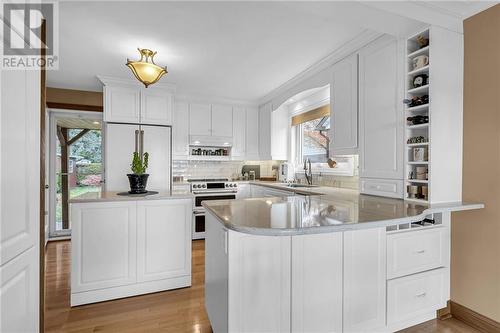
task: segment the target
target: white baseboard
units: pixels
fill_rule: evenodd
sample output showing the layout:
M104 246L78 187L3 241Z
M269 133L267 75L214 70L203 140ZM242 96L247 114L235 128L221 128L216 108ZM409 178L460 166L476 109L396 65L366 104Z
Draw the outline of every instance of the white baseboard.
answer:
M186 287L191 287L191 275L179 277L155 281L144 282L121 286L103 289L92 290L81 292L71 294L71 307L75 306L92 303L128 297L151 293Z

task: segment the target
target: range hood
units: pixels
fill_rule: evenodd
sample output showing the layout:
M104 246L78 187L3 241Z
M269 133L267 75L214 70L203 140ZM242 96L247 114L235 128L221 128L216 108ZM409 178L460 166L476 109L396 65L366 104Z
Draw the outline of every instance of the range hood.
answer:
M189 144L190 146L209 147L232 147L233 143L233 137L217 136L206 136L192 135L190 137Z

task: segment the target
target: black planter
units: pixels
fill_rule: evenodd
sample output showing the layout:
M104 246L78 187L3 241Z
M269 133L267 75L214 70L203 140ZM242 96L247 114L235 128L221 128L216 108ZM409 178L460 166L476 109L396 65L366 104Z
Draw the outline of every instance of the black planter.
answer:
M132 194L141 194L149 192L146 189L147 181L149 174L127 174L129 181L130 185L130 189L129 193Z

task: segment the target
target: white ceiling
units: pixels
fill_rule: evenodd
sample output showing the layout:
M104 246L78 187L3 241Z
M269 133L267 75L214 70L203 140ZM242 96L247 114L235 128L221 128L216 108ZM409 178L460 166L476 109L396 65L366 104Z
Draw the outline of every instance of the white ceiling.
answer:
M190 2L144 2L97 2L79 2L67 1L59 4L59 70L48 71L47 83L51 87L100 91L102 87L95 75L100 75L134 79L125 63L127 58L138 59L137 47L148 48L158 51L155 61L160 65L167 65L169 72L161 81L176 84L179 92L252 101L256 101L339 48L347 42L369 30L387 33L408 33L423 23L399 15L367 6L359 2Z

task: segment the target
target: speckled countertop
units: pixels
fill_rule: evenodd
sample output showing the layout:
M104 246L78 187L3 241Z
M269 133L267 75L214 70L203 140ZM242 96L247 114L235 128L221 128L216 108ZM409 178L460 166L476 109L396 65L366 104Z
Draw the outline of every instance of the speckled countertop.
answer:
M172 199L193 198L193 195L188 191L161 191L157 194L149 195L145 196L141 195L132 195L130 196L118 195L119 192L115 191L110 191L104 192L88 192L77 197L73 198L68 201L71 203L102 202L123 201L130 201L151 200Z
M393 225L410 222L420 221L428 214L440 212L478 209L483 208L484 204L473 204L458 202L426 206L412 203L399 199L394 199L360 194L356 191L350 190L336 189L332 193L325 195L297 196L268 198L256 198L237 200L208 201L203 203L208 212L217 218L227 228L239 232L264 235L290 235L332 232Z

